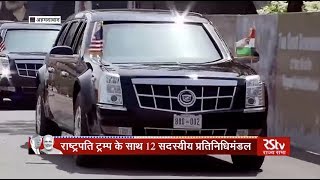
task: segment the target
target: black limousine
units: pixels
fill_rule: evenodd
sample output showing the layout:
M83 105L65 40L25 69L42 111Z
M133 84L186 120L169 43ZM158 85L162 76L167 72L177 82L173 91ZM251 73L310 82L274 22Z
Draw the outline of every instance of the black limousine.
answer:
M59 136L63 130L77 136L119 135L133 136L195 136L199 135L214 136L227 136L244 135L267 136L267 94L265 86L260 77L253 69L241 62L233 56L211 22L197 13L190 13L184 16L166 11L132 10L96 10L81 12L71 16L64 24L51 51L37 76L38 96L36 111L36 129L38 134L43 135L49 134ZM232 156L233 163L239 167L259 169L264 161L264 157L252 156ZM76 156L77 165L85 165L89 158L85 156Z
M5 49L0 54L0 62L1 60L0 69L0 104L6 98L11 99L15 104L28 105L35 105L37 88L36 85L36 75L37 71L43 64L45 56L50 50L60 29L61 25L37 24L29 24L25 22L9 22L1 25L0 29L1 37L4 41Z

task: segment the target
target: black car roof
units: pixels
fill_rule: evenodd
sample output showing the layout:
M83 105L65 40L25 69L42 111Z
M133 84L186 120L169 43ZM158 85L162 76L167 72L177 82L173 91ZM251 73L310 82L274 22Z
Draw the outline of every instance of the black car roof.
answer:
M61 29L61 25L42 24L33 24L26 22L8 22L10 23L5 23L1 25L0 29L50 29L59 30Z
M142 21L170 22L175 20L176 16L173 12L174 11L166 10L143 9L133 9L135 10L127 9L101 9L97 10L83 11L70 16L66 21L73 20L71 19L85 18L85 17L90 21ZM199 13L189 12L185 17L185 22L208 23L209 21L200 14ZM179 12L180 15L183 12Z

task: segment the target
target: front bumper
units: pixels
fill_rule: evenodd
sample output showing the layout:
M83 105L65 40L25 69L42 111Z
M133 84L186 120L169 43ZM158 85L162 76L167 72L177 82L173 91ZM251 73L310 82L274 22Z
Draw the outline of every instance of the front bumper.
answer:
M16 100L28 98L35 98L36 96L37 89L35 86L35 79L25 78L19 78L15 75L11 75L10 77L1 77L0 82L0 97L3 98L8 98L12 100Z
M238 129L261 129L265 127L267 116L266 108L258 108L242 110L232 110L217 112L202 113L202 129L173 129L173 117L175 113L143 109L138 108L133 110L128 110L122 107L99 105L97 107L97 120L101 130L102 134L114 134L114 127L122 127L122 129L129 127L132 131L132 135L235 135ZM122 135L118 131L117 135ZM213 132L214 129L217 133Z

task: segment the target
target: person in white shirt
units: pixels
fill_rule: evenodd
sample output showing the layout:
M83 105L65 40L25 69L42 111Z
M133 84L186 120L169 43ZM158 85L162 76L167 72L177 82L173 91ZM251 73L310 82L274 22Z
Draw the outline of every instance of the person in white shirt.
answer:
M54 137L50 135L47 135L43 137L44 150L43 148L40 153L43 154L63 154L60 150L53 147L54 145Z

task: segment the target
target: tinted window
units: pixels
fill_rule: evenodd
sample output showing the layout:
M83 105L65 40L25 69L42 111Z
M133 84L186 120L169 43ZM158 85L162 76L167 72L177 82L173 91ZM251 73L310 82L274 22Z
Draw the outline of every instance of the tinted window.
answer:
M114 24L104 25L103 30L104 46L104 59L116 63L129 63L127 62L136 63L144 62L157 63L161 62L174 63L178 62L181 63L201 63L219 60L221 59L219 52L202 25L195 24L155 23L144 24L140 23L122 24Z
M68 25L69 24L65 24L62 28L58 36L59 40L58 38L57 41L55 45L59 45L59 46L63 44L63 42L66 32Z
M58 30L8 30L6 34L5 39L6 50L9 52L49 52L52 47L53 46L59 32Z
M86 27L86 23L84 21L83 25L79 31L77 41L75 41L74 48L74 53L77 54L78 54L80 49L83 38L84 31Z
M64 45L71 47L72 47L72 41L75 36L76 38L76 34L75 33L77 29L79 23L77 22L75 22L71 24L71 26L70 30L69 30L65 40Z

